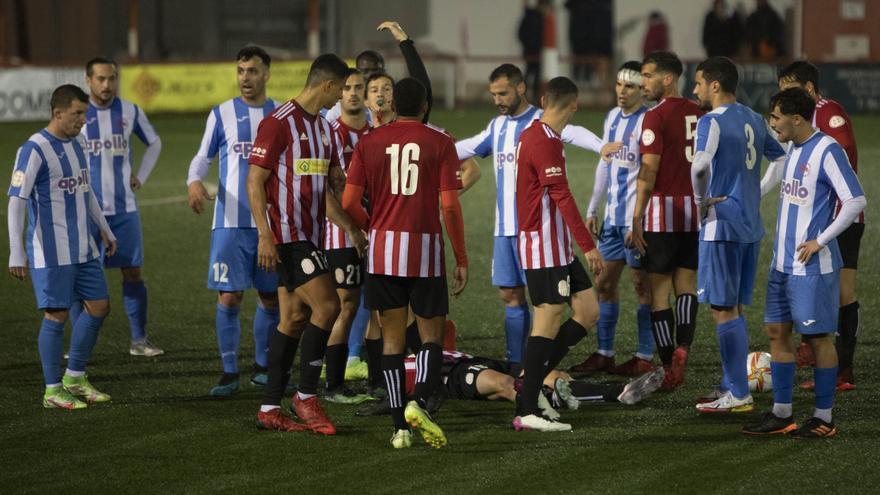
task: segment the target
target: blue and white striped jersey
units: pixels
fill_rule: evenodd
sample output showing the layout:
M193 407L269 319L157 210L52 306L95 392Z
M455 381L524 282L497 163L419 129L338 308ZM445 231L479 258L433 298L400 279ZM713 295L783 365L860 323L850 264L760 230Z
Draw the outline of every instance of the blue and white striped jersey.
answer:
M219 154L219 186L215 203L213 229L222 228L256 228L251 212L247 192L248 159L259 124L263 118L275 109L276 103L269 98L262 106L253 107L246 104L239 96L213 107L208 117L204 134L196 157L209 161Z
M772 161L785 155L785 151L777 140L769 133L767 124L762 116L742 104L735 103L720 106L700 117L697 124L696 153L705 152L710 158L710 179L706 197L724 197L728 198L710 207L700 231L700 239L706 241L723 241L747 243L756 242L763 238L764 230L760 215L761 191L761 155Z
M42 268L76 264L87 262L98 257L99 253L95 240L89 232L88 204L91 199L90 178L85 154L77 139L59 139L44 129L33 135L19 148L8 196L28 200L28 221L26 245L29 268Z
M132 172L132 158L131 135L135 134L147 147L158 139L158 135L148 120L144 112L136 105L117 97L107 108L96 107L90 100L86 116L86 125L82 127L81 134L89 161L89 168L94 191L105 215L112 215L137 211L135 196L130 184Z
M842 266L841 257L836 239L831 241L805 264L797 260L797 246L808 240L815 239L831 224L838 198L842 202L865 195L854 171L848 162L845 150L832 138L818 131L802 144L792 146L783 168L779 210L777 221L777 235L774 245L774 255L771 267L781 272L796 275L815 275L833 273Z
M600 159L598 166L609 167L606 180L607 201L606 199L604 223L619 227L631 227L632 219L635 206L636 184L641 164L641 157L639 143L643 118L648 107L642 106L630 115L625 115L622 108L616 107L608 113L605 120L603 140L607 142L623 142L623 147L610 156L610 160Z

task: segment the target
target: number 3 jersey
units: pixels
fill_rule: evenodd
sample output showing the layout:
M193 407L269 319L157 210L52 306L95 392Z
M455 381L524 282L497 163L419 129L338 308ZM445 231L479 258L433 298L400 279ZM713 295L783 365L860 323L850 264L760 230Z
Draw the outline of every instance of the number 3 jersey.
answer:
M775 161L786 154L777 140L769 135L766 123L760 115L744 105L735 103L720 106L700 118L697 126L696 151L708 154L711 158L709 185L705 200L712 197L727 197L710 208L700 233L701 240L751 243L759 241L765 235L760 215L761 189L761 155Z
M405 277L438 277L444 275L444 245L441 227L439 198L442 191L459 190L462 186L459 171L459 163L453 139L443 130L420 122L399 120L373 130L358 142L348 171L347 180L350 184L364 187L370 199L369 251L367 271L372 274Z
M694 142L697 121L703 114L698 105L691 100L679 97L670 97L662 100L655 106L646 112L643 119L640 149L644 165L644 155L652 154L660 156L660 163L653 192L649 200L644 217L644 230L650 232L694 232L699 229L698 214L694 199L690 175L692 161L695 153Z

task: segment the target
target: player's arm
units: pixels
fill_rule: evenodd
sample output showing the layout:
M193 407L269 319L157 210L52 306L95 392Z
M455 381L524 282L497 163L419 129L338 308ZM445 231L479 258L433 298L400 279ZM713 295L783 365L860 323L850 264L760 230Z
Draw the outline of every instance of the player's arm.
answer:
M287 146L290 138L290 132L281 121L273 116L265 117L260 123L248 161L249 165L247 184L247 192L253 218L255 222L258 234L258 266L267 271L273 271L280 261L268 221L267 208L267 198L265 184L277 169L281 154Z
M641 253L645 255L647 245L643 235L643 225L645 210L653 192L660 166L660 160L663 148L662 124L655 112L648 111L644 116L642 126L642 133L640 139L641 166L637 180L636 199L632 223L632 229L628 236L627 244L636 247Z
M331 166L329 181L331 189L330 194L326 194L326 215L328 219L346 232L349 236L358 252L362 257L367 242L362 231L345 211L340 203L340 199L343 195L346 183L345 175L340 166Z
M823 131L831 137L841 145L847 155L848 160L852 161L857 152L856 141L850 117L846 113L842 107L838 107L831 119L824 127ZM843 119L841 124L836 119Z
M441 211L447 235L451 243L456 260L456 266L454 271L452 292L453 296L457 296L465 289L468 279L467 267L468 261L465 243L463 215L457 192L462 188L462 181L459 175L457 174L459 163L453 141L450 139L442 145L440 155L440 193Z
M623 142L608 142L604 141L591 131L583 127L569 124L564 127L561 134L563 142L574 145L578 147L598 153L602 158L607 157L617 151L623 146Z
M385 21L378 26L376 30L388 30L394 37L399 42L399 46L406 63L408 72L410 76L420 81L424 86L426 90L426 98L428 107L423 119L423 124L428 122L433 103L432 88L431 82L424 64L415 47L413 42L396 21Z
M807 263L813 254L818 252L850 226L856 219L866 206L866 199L862 188L857 176L849 163L842 147L832 146L823 158L821 173L827 177L841 204L841 208L833 222L813 240L808 240L797 247L799 261Z
M202 181L207 176L212 160L218 154L221 138L222 128L216 114L216 107L209 114L199 149L191 161L188 173L187 183L188 193L188 201L190 208L197 214L204 212L203 201L213 199L205 188Z
M696 151L691 169L691 178L695 201L700 213L700 220L704 219L710 207L723 200L727 197L715 197L707 198L711 179L712 165L717 150L720 137L720 128L715 119L704 116L698 121L695 142Z
M769 164L761 181L761 195L762 197L772 190L781 181L787 154L785 150L779 142L776 133L767 125L768 134L765 140L764 149L764 156L769 160Z
M45 164L33 143L28 142L18 150L15 160L15 165L8 192L10 198L8 206L7 217L8 230L10 245L9 272L16 278L22 280L27 276L28 266L23 231L28 199L31 195L33 188L38 176L45 171L44 166Z
M595 236L599 236L598 209L599 204L603 202L607 193L607 183L609 170L609 163L605 160L600 158L595 171L593 190L591 195L586 213L586 225L589 231Z
M133 190L137 190L145 184L151 173L157 163L162 147L161 140L145 114L139 107L135 107L136 114L133 128L133 132L147 147L142 157L136 176L131 179L131 186Z
M458 192L459 195L463 194L475 184L481 177L481 171L478 164L473 158L470 158L460 162L460 172L462 184L462 188Z
M366 182L365 171L363 165L362 152L363 146L356 146L348 171L348 177L345 185L341 203L341 207L353 222L360 230L365 231L369 230L369 216L363 205L362 201L364 194Z
M98 226L101 238L106 251L106 256L111 257L115 254L117 247L117 241L104 215L96 195L92 192L88 193L87 205L89 218Z

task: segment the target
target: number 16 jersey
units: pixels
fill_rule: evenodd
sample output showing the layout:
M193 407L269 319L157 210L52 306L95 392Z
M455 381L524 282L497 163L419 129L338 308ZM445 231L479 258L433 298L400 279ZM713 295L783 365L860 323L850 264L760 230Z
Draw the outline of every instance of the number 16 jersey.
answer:
M347 175L347 183L364 187L370 199L369 251L367 271L372 274L406 277L438 277L444 275L444 246L440 220L439 196L442 191L457 190L462 188L459 171L459 162L452 137L441 129L415 121L396 121L373 130L358 142Z

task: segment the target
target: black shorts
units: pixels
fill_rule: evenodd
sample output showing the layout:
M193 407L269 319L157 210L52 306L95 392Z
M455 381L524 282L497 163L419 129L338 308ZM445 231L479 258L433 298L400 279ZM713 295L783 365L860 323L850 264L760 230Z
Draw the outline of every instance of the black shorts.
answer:
M277 245L276 248L281 261L278 266L278 287L284 287L290 292L319 276L329 273L327 262L324 252L309 241L297 241L289 243Z
M437 277L401 277L366 273L364 285L364 304L367 309L379 311L402 308L410 306L415 314L423 318L431 318L448 315L448 289L445 276Z
M647 245L646 254L643 258L643 268L649 273L670 273L679 268L697 270L698 265L699 237L699 232L644 232L644 238Z
M861 223L854 223L837 237L837 240L843 263L843 268L856 270L858 265L858 261L860 249L860 244L864 231L865 225Z
M534 307L545 303L554 304L561 304L570 302L571 294L590 289L592 285L589 277L579 258L575 257L570 265L555 267L532 269L526 269L525 273L529 295Z
M483 400L487 398L478 393L477 388L477 378L480 373L487 370L493 370L505 374L510 374L510 363L504 361L481 357L476 357L464 360L453 365L446 376L444 387L448 398L464 400Z
M364 265L363 260L359 257L355 248L342 248L338 249L325 250L325 254L328 264L331 275L332 274L336 288L347 289L354 289L360 287L363 282Z

